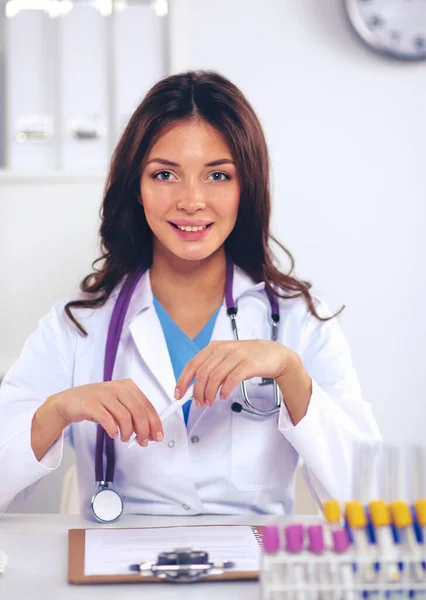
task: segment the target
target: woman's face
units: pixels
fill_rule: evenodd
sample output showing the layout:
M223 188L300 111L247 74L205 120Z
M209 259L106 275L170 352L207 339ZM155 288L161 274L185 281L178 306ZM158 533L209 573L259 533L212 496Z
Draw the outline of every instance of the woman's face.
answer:
M220 133L210 125L200 120L195 119L176 124L159 138L149 152L143 169L140 188L142 201L147 221L154 235L154 252L165 251L185 260L203 260L219 249L231 232L235 224L239 207L240 189L236 167L227 144Z

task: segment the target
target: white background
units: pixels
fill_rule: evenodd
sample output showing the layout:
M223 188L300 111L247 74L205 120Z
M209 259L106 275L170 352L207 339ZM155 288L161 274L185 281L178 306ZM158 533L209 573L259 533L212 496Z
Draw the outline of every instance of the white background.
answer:
M409 64L388 59L367 50L352 33L339 0L176 0L191 17L180 21L188 31L173 33L181 45L176 50L179 68L212 68L222 72L242 88L258 113L267 134L273 169L273 231L295 255L297 275L314 282L314 290L335 309L347 305L340 321L349 341L366 400L371 402L384 437L393 441L423 441L426 416L424 378L426 359L426 319L424 298L426 290L426 180L425 157L426 129L426 63ZM15 360L27 335L55 300L74 291L96 254L96 231L104 178L34 180L26 181L4 177L0 181L0 371ZM43 482L24 510L56 509L60 473ZM52 502L38 503L43 491L51 490Z

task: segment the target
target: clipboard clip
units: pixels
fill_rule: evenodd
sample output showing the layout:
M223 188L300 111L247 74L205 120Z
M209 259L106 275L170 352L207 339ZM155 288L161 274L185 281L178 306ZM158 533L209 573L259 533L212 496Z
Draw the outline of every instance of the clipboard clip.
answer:
M179 583L196 582L209 576L216 575L221 575L227 570L235 567L235 563L228 561L220 561L210 562L208 552L190 548L176 548L175 550L163 552L158 555L157 562L146 562L130 565L130 570L138 572L142 576L154 576L162 580Z

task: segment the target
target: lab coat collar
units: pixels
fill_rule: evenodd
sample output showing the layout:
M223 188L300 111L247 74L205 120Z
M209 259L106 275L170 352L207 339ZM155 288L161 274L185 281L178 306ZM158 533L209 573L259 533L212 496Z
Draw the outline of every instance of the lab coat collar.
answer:
M172 402L176 382L165 339L162 328L154 307L152 290L150 282L149 271L147 271L138 283L134 292L128 309L124 327L128 326L139 353L149 369L162 388L168 400ZM264 282L256 284L240 267L234 267L233 296L235 303L246 293L264 289ZM225 306L222 306L213 331L212 339L233 339L232 330L229 324L229 318L226 313Z

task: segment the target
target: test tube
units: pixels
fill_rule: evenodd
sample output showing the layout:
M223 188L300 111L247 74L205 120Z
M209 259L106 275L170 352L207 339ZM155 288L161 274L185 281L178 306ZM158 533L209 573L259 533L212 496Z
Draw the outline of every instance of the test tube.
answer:
M413 568L411 570L415 580L420 581L424 580L424 573L422 563L421 548L417 541L413 527L413 519L409 504L403 501L395 501L390 503L390 509L393 522L398 530L401 548L402 558L406 557L412 561Z
M368 523L366 513L362 504L358 501L353 501L346 503L345 508L346 518L351 531L354 545L357 556L362 567L360 568L361 576L366 582L371 582L375 580L374 559L374 547L370 545L367 530ZM371 563L367 560L371 557Z
M414 508L417 522L420 530L422 542L421 541L422 565L424 572L426 572L426 497L416 501L414 505Z
M405 467L404 471L405 475L405 485L407 492L405 499L408 501L411 511L413 519L413 528L417 542L422 548L424 543L423 529L418 520L415 505L416 501L426 497L424 494L424 480L425 456L424 447L416 444L406 444L405 449ZM396 500L401 498L394 498Z
M425 552L426 544L426 498L422 498L415 501L414 505L416 517L418 523L422 534L423 552Z
M289 576L287 580L291 585L295 587L293 594L290 594L290 599L295 600L305 600L306 596L304 589L307 581L306 565L306 561L302 555L304 547L304 534L303 525L297 524L288 525L284 530L286 551L292 555L292 560L288 562L289 572Z
M332 533L332 548L334 552L340 555L340 559L338 562L338 568L339 572L338 577L338 583L343 587L344 591L339 597L345 600L352 600L355 598L354 587L354 581L352 561L349 558L345 560L344 554L348 552L350 545L348 533L345 529L335 529Z
M278 527L274 525L270 526L265 526L262 531L263 537L263 575L265 585L278 584L282 582L280 575L280 564L272 558L280 551L280 540Z
M333 572L328 561L325 558L325 545L322 525L318 524L319 525L312 525L307 527L307 531L309 543L308 550L319 559L314 562L309 561L309 580L312 585L319 584L323 591L320 596L321 596L322 600L331 600L332 598Z
M398 553L394 543L391 527L391 520L389 510L384 501L380 500L376 500L369 503L370 517L375 530L376 546L376 553L379 564L379 568L384 568L385 580L389 582L394 582L400 580L400 571L398 567Z

